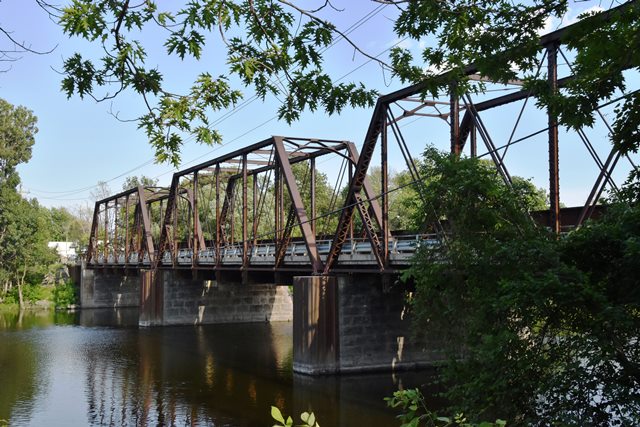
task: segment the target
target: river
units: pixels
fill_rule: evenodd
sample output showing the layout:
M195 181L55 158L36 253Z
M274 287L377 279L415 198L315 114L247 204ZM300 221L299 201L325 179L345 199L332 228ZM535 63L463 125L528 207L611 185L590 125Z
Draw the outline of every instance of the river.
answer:
M274 404L297 419L302 411L314 411L321 427L342 426L395 426L400 424L382 399L401 387L423 385L431 381L429 372L388 374L312 377L294 374L292 370L292 324L288 322L145 328L137 327L138 309L114 310L85 310L74 313L48 312L0 313L0 421L0 425L21 426L73 426L124 425L273 426L269 408Z

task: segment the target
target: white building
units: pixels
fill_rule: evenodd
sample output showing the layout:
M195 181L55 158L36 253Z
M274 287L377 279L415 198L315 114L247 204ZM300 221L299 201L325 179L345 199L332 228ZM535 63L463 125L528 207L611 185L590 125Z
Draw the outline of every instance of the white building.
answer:
M48 247L55 249L58 254L63 262L74 261L76 260L77 255L76 251L77 245L75 242L48 242Z

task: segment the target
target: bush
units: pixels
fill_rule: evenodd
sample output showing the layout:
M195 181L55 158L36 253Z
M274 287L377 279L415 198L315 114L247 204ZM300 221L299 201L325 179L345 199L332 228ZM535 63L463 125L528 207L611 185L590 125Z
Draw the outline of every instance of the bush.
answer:
M384 398L388 406L403 411L397 417L401 423L400 427L416 427L420 426L433 427L502 427L506 426L506 421L498 419L494 422L487 422L475 423L468 421L466 417L462 414L458 414L453 417L445 417L439 416L434 412L430 411L426 405L424 397L418 389L411 389L407 390L401 390L394 392L393 397Z
M450 413L464 412L472 419L508 418L514 425L638 425L640 421L640 347L637 340L640 327L640 207L637 190L631 200L618 201L601 220L590 223L561 239L536 226L522 210L523 199L481 163L470 159L457 159L429 152L430 157L423 175L431 178L424 185L424 212L436 214L420 220L429 224L442 219L449 233L443 245L420 248L407 275L417 286L411 303L418 333L430 332L447 347L449 358L443 370L447 398L451 403Z
M64 308L77 303L75 287L74 283L70 281L68 281L55 285L53 292L53 301L56 308Z

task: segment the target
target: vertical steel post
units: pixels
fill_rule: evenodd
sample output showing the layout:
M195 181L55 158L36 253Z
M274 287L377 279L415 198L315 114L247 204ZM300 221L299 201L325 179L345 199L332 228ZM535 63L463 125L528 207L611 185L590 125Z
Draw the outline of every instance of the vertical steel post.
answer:
M243 268L246 268L248 263L248 209L247 174L247 154L245 153L242 158L242 249L243 247L242 262Z
M176 192L171 209L173 216L172 236L171 243L173 261L172 262L175 267L177 261L178 241L177 237L178 227L178 222L180 198L180 178L178 178L175 183ZM169 206L166 207L169 209Z
M166 214L164 207L164 200L162 199L160 199L159 216L159 230L160 234L162 234L163 220L165 212Z
M354 225L353 216L352 216L349 221L349 234L351 242L349 243L353 244L354 234ZM353 179L353 164L350 162L348 162L348 171L349 183L351 183Z
M253 236L252 240L253 242L253 246L255 246L257 242L258 214L258 200L257 196L258 188L258 174L256 173L252 175L252 187L253 195L252 199L253 207L252 211L253 213L253 223L252 230Z
M549 176L550 184L549 188L550 206L550 225L552 230L558 235L561 229L560 212L559 181L559 153L558 126L557 115L552 112L548 107L548 113L549 161ZM553 94L557 94L558 88L557 59L557 44L553 43L547 47L548 67L548 77L549 89Z
M470 154L472 158L476 158L477 156L477 132L476 127L474 122L470 126Z
M235 187L235 182L231 190L231 196L229 201L230 221L230 232L228 238L228 244L233 245L235 241L235 200L236 196Z
M192 206L193 214L193 241L192 266L197 266L200 237L201 238L199 231L198 196L198 171L194 171L193 186Z
M108 202L109 201L105 202L105 207L104 211L105 213L105 235L103 247L104 247L103 254L104 252L104 262L107 263L108 259L108 249L107 247L109 239L108 230Z
M216 163L215 172L215 212L216 222L215 241L215 245L216 265L219 267L221 260L221 246L220 242L221 236L220 211L220 182L219 177L220 169L220 165Z
M114 256L114 263L117 264L118 262L118 239L117 241L118 235L118 201L117 197L114 201L114 240L113 248Z
M125 225L125 246L124 251L125 261L125 265L128 265L129 261L129 205L129 194L127 194L125 200L125 216L126 220Z
M280 222L278 229L280 230L280 235L282 239L285 233L284 227L285 229L285 222L287 218L285 215L284 202L284 188L285 184L284 177L284 172L282 168L282 163L278 162L280 172L280 176L278 190L278 207L280 214L279 216Z
M316 176L315 172L316 168L315 161L315 157L310 158L310 202L311 220L310 218L312 234L316 237Z
M280 215L283 214L280 210L279 201L279 196L280 176L280 168L276 160L274 167L274 225L274 242L277 252L278 248L280 231Z
M382 215L382 222L381 226L382 236L382 247L380 252L383 262L384 267L386 268L388 264L389 228L389 214L388 185L388 152L387 148L388 136L388 122L386 116L384 117L381 135L381 193Z
M455 82L450 85L450 124L451 146L451 153L457 156L461 155L460 127L459 116L459 99L457 91L457 83Z

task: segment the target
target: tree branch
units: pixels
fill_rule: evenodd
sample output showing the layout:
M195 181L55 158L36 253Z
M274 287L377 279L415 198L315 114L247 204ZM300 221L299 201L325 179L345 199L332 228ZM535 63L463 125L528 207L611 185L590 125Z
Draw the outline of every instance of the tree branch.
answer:
M352 40L343 32L339 30L333 25L326 21L314 15L308 11L299 7L295 5L289 1L285 0L279 0L277 1L288 6L296 10L302 14L308 17L312 20L316 22L321 24L327 28L341 36L344 39L358 52L362 55L369 59L378 63L389 70L393 72L393 67L381 60L369 54L364 51Z

